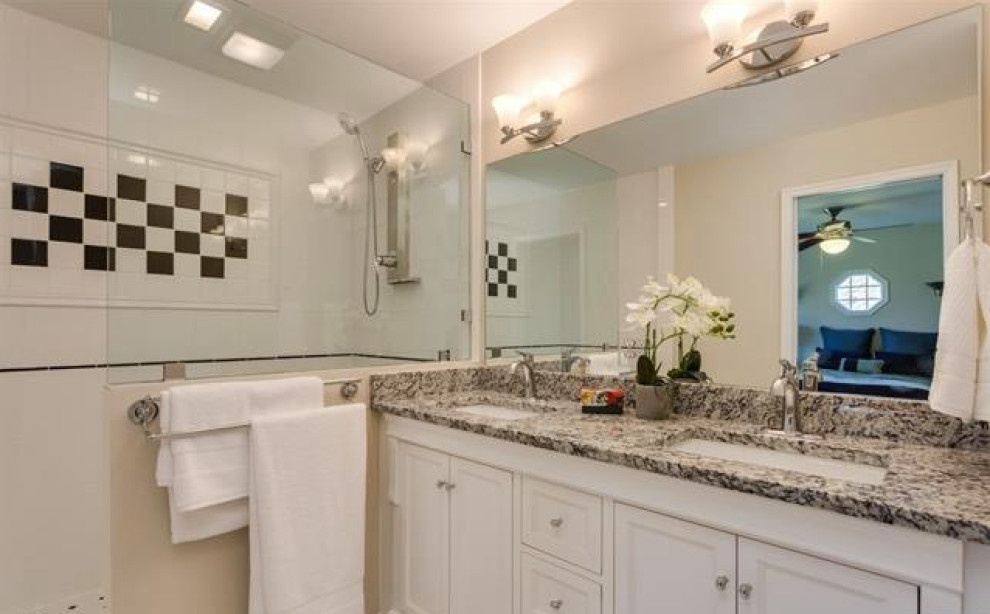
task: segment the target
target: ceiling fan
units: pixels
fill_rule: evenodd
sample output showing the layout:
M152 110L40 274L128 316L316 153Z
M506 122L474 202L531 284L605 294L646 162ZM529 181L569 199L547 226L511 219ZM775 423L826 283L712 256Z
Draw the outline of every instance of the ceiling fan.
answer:
M828 220L818 225L817 230L812 232L798 233L799 252L817 245L824 252L828 254L838 254L844 252L853 240L865 243L876 243L876 240L854 234L851 222L838 218L846 207L836 206L827 208L822 211L829 216Z

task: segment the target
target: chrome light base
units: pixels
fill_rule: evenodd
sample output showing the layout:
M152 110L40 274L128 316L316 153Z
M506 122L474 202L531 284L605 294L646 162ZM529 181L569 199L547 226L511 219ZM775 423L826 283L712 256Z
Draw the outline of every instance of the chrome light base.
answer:
M760 30L755 40L739 49L736 49L730 45L721 45L714 51L720 58L706 69L711 73L738 59L749 70L758 70L779 64L793 55L798 49L805 38L827 32L830 26L826 23L817 25L807 25L814 15L802 13L791 22L781 20L769 23Z
M540 113L540 120L523 126L518 128L514 128L509 126L503 126L501 129L504 135L499 143L504 144L521 135L530 143L540 143L545 141L551 137L562 123L561 119L555 118L552 112L544 111Z

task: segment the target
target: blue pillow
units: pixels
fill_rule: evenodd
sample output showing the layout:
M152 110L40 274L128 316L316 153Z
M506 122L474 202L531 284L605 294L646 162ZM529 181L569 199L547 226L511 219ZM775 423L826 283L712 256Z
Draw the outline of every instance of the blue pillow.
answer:
M887 352L920 356L929 356L935 354L938 334L892 330L893 329L879 328L882 351Z
M878 351L876 354L877 359L883 360L883 373L918 376L931 376L931 373L927 373L923 371L923 365L919 364L924 358L918 355ZM933 360L932 362L932 371L933 369Z
M823 348L827 351L840 352L855 355L859 357L869 357L871 353L874 333L874 328L862 329L839 329L822 326L820 330L823 342Z
M823 348L817 348L818 358L817 363L818 369L840 370L844 361L848 362L857 360L865 356L855 352L846 352L827 350Z

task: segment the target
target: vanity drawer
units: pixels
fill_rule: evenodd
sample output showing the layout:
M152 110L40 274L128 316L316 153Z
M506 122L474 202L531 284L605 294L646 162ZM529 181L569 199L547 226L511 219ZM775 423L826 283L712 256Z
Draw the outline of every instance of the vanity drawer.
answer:
M601 573L602 531L602 514L603 502L601 497L573 490L524 476L522 496L522 541L528 545L595 573Z
M602 606L602 590L600 585L592 581L523 553L521 557L521 614L601 614Z

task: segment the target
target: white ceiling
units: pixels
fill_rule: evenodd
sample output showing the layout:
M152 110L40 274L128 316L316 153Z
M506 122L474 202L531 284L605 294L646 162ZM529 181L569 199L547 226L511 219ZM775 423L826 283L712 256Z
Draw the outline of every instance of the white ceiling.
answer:
M506 39L569 3L569 0L214 0L236 11L238 4L245 4L395 72L418 81L424 81ZM0 0L34 14L106 37L108 4L112 4L115 10L138 10L157 11L159 3L172 4L170 0L22 0Z
M859 231L905 225L942 223L943 180L938 176L926 179L895 182L863 189L819 194L800 198L798 204L798 232L811 232L829 217L823 210L829 207L845 207L838 217L850 222L855 230Z
M524 201L536 201L558 195L596 183L616 180L616 172L565 148L554 148L529 154L510 157L490 165L486 171L487 201L489 208L498 208Z
M706 94L583 134L565 147L626 174L740 150L804 134L976 94L978 87L978 63L977 24L981 18L978 9L970 9L842 50L839 57L802 74L753 87Z
M567 4L569 0L245 0L248 4L399 73L420 81L424 81L513 35Z

